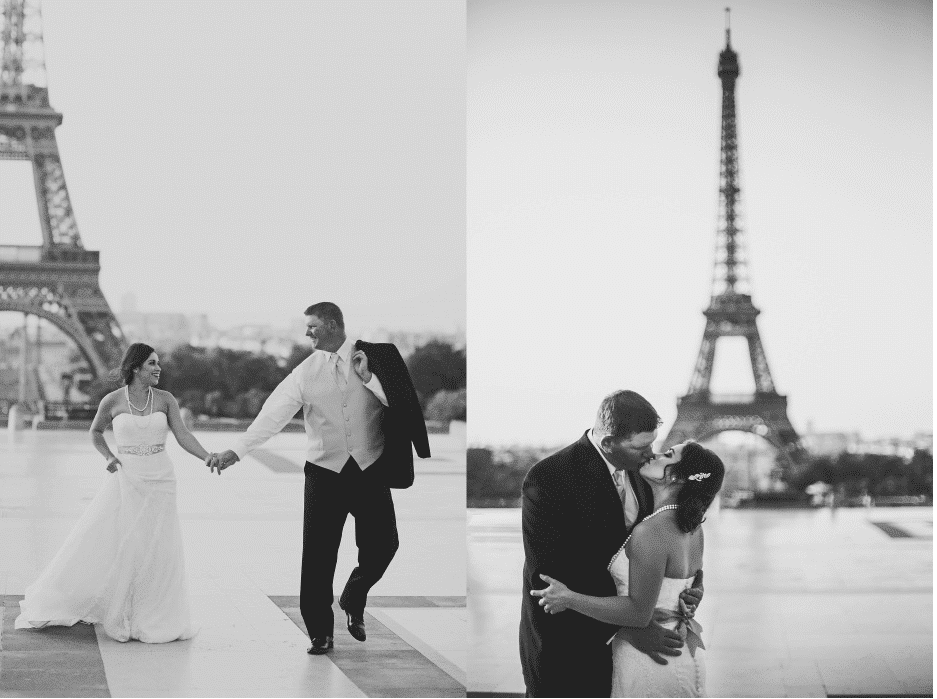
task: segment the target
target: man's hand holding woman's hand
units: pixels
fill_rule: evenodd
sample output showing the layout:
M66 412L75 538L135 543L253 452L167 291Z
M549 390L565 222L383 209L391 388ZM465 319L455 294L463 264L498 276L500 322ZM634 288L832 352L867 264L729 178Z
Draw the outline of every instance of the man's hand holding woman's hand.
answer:
M220 475L221 471L239 461L237 454L232 450L227 450L219 454L217 453L212 453L207 456L204 463L209 467L210 471L216 471Z

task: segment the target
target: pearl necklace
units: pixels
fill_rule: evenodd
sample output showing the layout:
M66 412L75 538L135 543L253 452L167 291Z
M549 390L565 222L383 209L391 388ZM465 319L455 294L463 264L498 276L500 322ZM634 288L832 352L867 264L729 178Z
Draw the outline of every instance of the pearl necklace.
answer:
M656 509L646 517L639 521L643 522L660 513L667 510L674 510L678 509L678 505L674 504L670 504ZM627 538L620 548L614 555L608 564L607 569L610 570L613 564L618 557L624 550L633 534L634 528Z
M125 394L128 405L131 409L131 415L133 415L133 410L136 410L141 413L145 413L148 406L150 406L151 400L153 396L152 388L148 386L147 398L146 402L142 409L135 406L130 399L129 386L125 385ZM152 406L150 412L148 417L151 418L152 414ZM149 426L149 418L145 426Z

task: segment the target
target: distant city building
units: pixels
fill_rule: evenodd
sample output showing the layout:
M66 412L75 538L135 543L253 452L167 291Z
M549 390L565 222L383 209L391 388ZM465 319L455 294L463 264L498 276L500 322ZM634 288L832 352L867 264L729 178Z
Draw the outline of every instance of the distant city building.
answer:
M808 432L802 436L802 442L809 453L815 456L834 457L846 452L856 452L862 441L859 432L840 432L818 433Z
M910 460L913 456L915 449L914 439L905 438L881 438L872 440L864 440L854 447L849 453L864 454L874 454L890 456L898 456L906 460Z
M205 314L186 315L181 313L128 311L119 313L117 317L123 331L129 342L142 342L164 351L169 351L180 345L189 344L197 344L203 337L211 332L211 327ZM132 306L136 302L123 298L124 308Z
M808 423L808 431L801 437L805 447L813 456L834 457L844 453L857 454L875 454L901 457L909 460L916 451L924 451L933 454L933 433L928 431L918 432L910 437L888 437L872 439L864 439L859 432L835 432L819 433L813 432Z
M290 330L262 324L246 324L222 330L213 329L194 339L191 344L198 347L215 348L269 355L284 360L289 357L295 345L302 340L302 333L295 335Z

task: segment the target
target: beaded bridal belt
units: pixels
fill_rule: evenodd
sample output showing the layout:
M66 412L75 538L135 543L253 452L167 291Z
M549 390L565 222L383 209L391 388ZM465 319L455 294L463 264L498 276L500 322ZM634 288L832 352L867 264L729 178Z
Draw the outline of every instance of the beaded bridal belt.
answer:
M147 445L125 446L118 446L118 453L125 454L130 454L140 456L146 456L162 452L166 449L164 444L157 445Z

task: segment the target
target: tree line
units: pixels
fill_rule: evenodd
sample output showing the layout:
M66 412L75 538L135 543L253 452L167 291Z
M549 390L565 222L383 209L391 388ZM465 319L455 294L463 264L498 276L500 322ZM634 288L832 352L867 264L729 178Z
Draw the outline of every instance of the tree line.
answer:
M868 495L875 497L924 495L930 498L933 493L933 455L927 451L916 450L908 461L897 455L843 453L834 457L814 457L804 469L793 474L789 482L791 488L799 491L816 482L823 482L850 498Z
M160 352L162 367L160 387L172 393L181 405L194 413L213 417L252 418L257 415L266 399L281 381L312 352L310 348L296 344L286 360L263 354L219 348L209 348L180 345L168 353ZM466 352L442 341L432 341L416 349L405 359L427 419L443 421L466 419ZM92 399L97 403L106 392L114 389L114 384L101 382L93 387Z
M817 481L825 483L848 498L858 498L865 495L875 497L924 496L930 500L933 494L933 454L918 449L909 459L891 455L843 453L835 457L814 457L802 468L788 476L787 483L791 493L804 494L806 488ZM519 506L523 481L530 467L554 450L513 448L498 451L483 447L467 449L467 494L469 507L505 507Z

